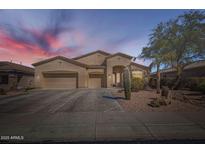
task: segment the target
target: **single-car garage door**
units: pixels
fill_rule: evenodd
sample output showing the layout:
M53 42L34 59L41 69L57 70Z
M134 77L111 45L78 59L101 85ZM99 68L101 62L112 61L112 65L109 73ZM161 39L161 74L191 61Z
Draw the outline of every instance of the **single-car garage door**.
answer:
M78 80L77 73L63 72L51 72L53 73L49 72L48 74L48 72L43 74L44 76L44 88L55 89L73 89L78 87L78 86L77 82L78 84L77 78Z
M91 88L101 88L101 78L90 78L89 81L88 87Z
M104 74L89 74L88 88L101 88L102 87L103 75Z

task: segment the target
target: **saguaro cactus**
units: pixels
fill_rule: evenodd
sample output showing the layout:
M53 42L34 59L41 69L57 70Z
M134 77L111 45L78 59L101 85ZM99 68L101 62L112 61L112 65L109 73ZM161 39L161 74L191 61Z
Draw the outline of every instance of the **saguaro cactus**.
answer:
M128 67L126 67L123 72L123 82L124 88L125 98L128 100L132 99L131 98L131 78L130 71Z

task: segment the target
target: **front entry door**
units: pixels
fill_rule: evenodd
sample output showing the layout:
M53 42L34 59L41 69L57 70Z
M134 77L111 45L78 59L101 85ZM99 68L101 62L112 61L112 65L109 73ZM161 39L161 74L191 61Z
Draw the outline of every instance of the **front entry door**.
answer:
M121 73L114 73L113 76L113 85L116 87L123 87L123 74Z

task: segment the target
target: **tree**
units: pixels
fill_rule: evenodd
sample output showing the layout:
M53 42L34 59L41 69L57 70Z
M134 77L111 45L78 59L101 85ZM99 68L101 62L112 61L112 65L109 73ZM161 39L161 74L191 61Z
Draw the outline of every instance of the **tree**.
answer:
M151 34L150 37L149 42L147 46L148 47L144 47L142 52L140 56L138 57L151 60L153 62L150 64L150 68L156 67L157 69L157 93L160 93L160 66L164 61L162 53L162 49L164 49L164 36L165 24L163 23L159 23L156 28L153 29Z
M167 63L171 66L176 69L177 73L176 81L172 88L177 89L180 85L180 84L182 77L182 73L184 69L186 66L194 61L198 60L203 59L205 58L205 15L203 11L196 11L190 10L192 11L187 12L182 15L178 16L177 18L166 23L166 27L165 34L164 33L165 38L164 42L165 44L165 48L161 51L166 53L164 58L166 62Z
M175 69L177 73L176 80L175 84L173 85L172 89L177 89L180 85L182 77L182 73L185 67L194 61L205 59L205 11L192 10L185 13L165 23L159 23L155 29L151 33L148 45L143 50L140 56L141 58L150 59L152 60L152 66L157 66L157 90L159 93L160 81L160 65L162 64L165 66L170 66Z

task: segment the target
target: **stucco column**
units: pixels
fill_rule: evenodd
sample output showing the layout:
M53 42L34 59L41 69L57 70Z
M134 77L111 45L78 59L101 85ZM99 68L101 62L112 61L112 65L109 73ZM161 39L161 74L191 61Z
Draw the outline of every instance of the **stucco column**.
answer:
M112 66L108 66L107 69L107 86L108 88L112 87Z
M114 82L115 86L116 86L117 81L116 83L117 79L117 73L113 73L115 74L115 84Z

